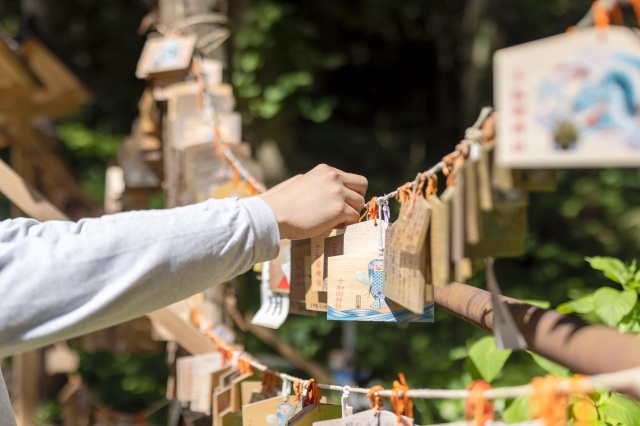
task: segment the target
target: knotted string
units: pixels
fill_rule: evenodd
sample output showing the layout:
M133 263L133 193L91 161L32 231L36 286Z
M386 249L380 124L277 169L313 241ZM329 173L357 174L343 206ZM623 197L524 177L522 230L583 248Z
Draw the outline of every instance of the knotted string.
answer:
M399 373L399 380L394 381L390 399L394 412L396 413L398 421L400 424L403 414L408 417L413 418L413 403L408 394L409 388L407 384L403 373Z
M485 380L474 380L468 387L469 392L470 392L465 405L465 418L468 420L473 420L475 426L484 426L486 422L494 419L494 406L484 395L485 391L492 388Z
M385 389L380 385L375 385L368 391L367 395L370 399L370 407L375 410L376 415L382 410L384 409L383 399L384 398L377 393Z

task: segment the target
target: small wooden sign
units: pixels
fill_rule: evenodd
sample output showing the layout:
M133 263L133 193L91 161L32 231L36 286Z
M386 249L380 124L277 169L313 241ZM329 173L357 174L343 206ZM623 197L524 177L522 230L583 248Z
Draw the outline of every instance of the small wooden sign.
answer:
M522 193L514 198L510 198L504 194L496 193L493 210L489 212L482 212L483 238L477 245L465 247L467 255L474 258L495 257L511 257L523 255L525 248L524 244L528 233L526 196ZM518 194L511 191L510 194Z
M287 421L286 426L313 426L316 422L320 421L340 418L342 414L342 409L341 405L324 404L310 405L305 407Z
M344 231L335 229L311 238L311 248L312 266L311 273L312 279L311 284L313 290L326 292L327 290L325 279L326 278L325 257L325 239L339 235L342 235ZM338 249L337 244L334 248L332 242L327 246L336 253L332 255L338 255L337 251Z
M210 394L213 384L211 381L211 374L222 369L222 356L218 351L210 354L189 356L178 358L176 362L176 396L184 405L191 403L200 404L202 395L208 393L207 399L210 399ZM210 412L210 405L207 410L207 401L202 404L204 408L203 412Z
M432 280L434 285L445 285L449 284L450 280L451 258L450 253L450 223L449 202L455 187L449 187L442 195L442 200L435 195L429 196L429 202L432 209L432 221L430 229L430 251Z
M499 50L494 55L496 108L500 113L497 136L497 161L503 166L514 168L553 168L623 166L636 167L640 162L640 118L637 100L640 95L640 40L636 30L622 26L608 26L605 30L591 27Z
M426 290L430 283L427 279L428 274L427 244L422 244L422 251L418 254L406 252L395 246L393 238L397 228L397 223L387 229L385 240L391 243L385 245L384 258L384 274L383 292L386 296L415 313L419 314L423 313L425 304L432 303L434 298L427 299Z
M387 298L382 292L384 272L384 261L378 255L377 251L358 254L328 257L329 267L328 284L329 282L327 319L344 321L348 320L357 321L408 322L433 322L433 304L425 305L422 314L413 313Z
M149 39L146 42L137 65L136 73L136 77L140 79L145 79L160 74L186 70L191 63L197 38L196 35L186 35L184 36L177 36L157 37Z
M413 426L413 419L405 416L400 417L402 422L398 423L398 419L396 414L385 410L380 410L377 414L375 410L371 409L347 416L342 418L331 420L321 421L314 423L314 426L398 426L399 424L405 426Z
M306 256L304 260L305 280L305 288L306 292L305 297L306 309L313 311L326 312L327 308L327 291L318 291L314 289L312 284L313 280L313 256Z
M391 243L397 250L416 255L420 254L425 244L427 231L429 227L431 215L431 209L426 199L421 196L417 196L414 200L405 202L402 207L398 219L395 224L395 229Z
M243 426L263 426L267 425L274 426L286 426L289 415L293 409L294 399L293 397L284 398L281 396L271 398L242 406L242 410Z

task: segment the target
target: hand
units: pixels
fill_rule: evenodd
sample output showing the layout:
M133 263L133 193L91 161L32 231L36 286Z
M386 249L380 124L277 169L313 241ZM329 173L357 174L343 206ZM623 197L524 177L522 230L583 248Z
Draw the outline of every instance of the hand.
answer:
M321 164L305 174L296 176L280 184L259 196L264 199L274 212L278 222L281 239L302 239L314 236L340 225L347 225L357 223L359 219L359 213L364 205L364 197L368 184L367 180L363 176L347 173L329 166Z

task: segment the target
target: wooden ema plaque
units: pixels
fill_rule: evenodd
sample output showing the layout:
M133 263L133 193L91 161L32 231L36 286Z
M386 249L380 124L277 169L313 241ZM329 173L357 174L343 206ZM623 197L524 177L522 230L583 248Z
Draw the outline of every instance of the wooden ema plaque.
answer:
M306 309L313 311L326 312L327 308L327 291L317 291L312 287L313 275L313 256L306 256L304 259L305 281L305 288L306 292L305 297Z
M450 280L451 261L450 242L451 237L450 230L450 201L455 191L455 187L450 187L445 190L440 199L435 195L429 196L429 202L432 208L432 223L430 231L431 266L433 285L445 285L449 284Z
M397 225L395 224L386 230L386 241L392 241L385 247L384 258L384 276L383 291L384 295L413 312L419 314L423 313L425 306L433 302L432 291L427 293L427 288L433 285L425 278L430 275L427 256L427 245L423 243L419 254L410 253L397 248L393 242L393 238L395 234Z
M413 419L405 416L401 416L401 423L398 423L397 415L389 411L381 410L377 414L375 410L371 409L347 416L343 418L316 422L313 426L398 426L399 424L405 426L413 426Z
M375 226L372 221L368 221L347 227L343 236L344 255L328 256L328 306L327 319L334 320L376 321L401 322L433 322L433 303L425 306L422 314L414 313L385 297L382 291L384 280L384 259L380 257L377 248L379 244L379 233L381 224Z
M311 271L312 279L311 285L313 290L318 291L327 291L326 281L325 254L325 239L343 234L344 230L335 230L335 229L311 238L311 249L312 267ZM333 248L331 242L327 247L337 252L337 247ZM337 255L338 253L332 254Z
M286 399L281 396L278 396L249 404L242 407L242 412L243 426L263 426L267 425L276 426L286 425L287 420L293 408L294 401L294 397L290 396Z
M305 258L311 257L311 243L309 238L304 240L292 241L291 246L291 288L289 296L290 300L289 313L293 314L311 316L316 315L316 311L311 311L306 308L306 289L305 280L307 282L305 264Z
M511 199L505 198L502 194L496 193L493 210L488 212L482 212L482 238L477 245L469 245L465 248L467 255L474 258L495 257L510 257L519 256L524 253L524 243L526 239L528 230L527 219L527 201L523 194Z

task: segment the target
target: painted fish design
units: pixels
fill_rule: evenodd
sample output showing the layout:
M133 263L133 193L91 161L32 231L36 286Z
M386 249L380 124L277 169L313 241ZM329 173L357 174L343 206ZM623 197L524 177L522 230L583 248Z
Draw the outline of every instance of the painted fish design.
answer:
M390 302L388 302L382 292L382 288L384 280L384 261L381 259L373 259L368 266L368 273L365 275L364 271L358 271L356 278L359 282L369 287L370 292L374 299L374 301L371 307L377 309L387 308Z

